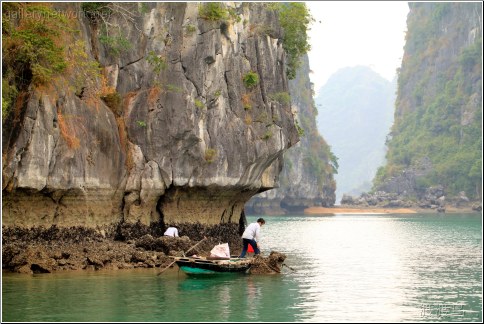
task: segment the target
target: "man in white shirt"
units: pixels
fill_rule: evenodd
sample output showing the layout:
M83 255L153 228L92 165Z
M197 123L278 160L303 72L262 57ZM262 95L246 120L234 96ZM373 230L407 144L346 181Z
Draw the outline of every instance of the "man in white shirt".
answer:
M256 255L260 254L259 239L260 241L260 228L265 224L265 220L262 218L258 218L257 222L249 224L245 230L242 236L243 242L243 249L239 258L244 258L247 252L249 244L251 245L254 250L254 254Z
M172 226L168 227L167 229L164 233L165 236L179 237L178 230L176 227Z

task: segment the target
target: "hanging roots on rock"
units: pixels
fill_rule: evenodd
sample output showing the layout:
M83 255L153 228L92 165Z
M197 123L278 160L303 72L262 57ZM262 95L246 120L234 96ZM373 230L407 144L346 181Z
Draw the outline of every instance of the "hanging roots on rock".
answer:
M280 252L272 251L268 257L264 257L260 255L256 255L252 261L252 265L250 269L250 274L268 274L281 273L282 264L286 258L286 255Z

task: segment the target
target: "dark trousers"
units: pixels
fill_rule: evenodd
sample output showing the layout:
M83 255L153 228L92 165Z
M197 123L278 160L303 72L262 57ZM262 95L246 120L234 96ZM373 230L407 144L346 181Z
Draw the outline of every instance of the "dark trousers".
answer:
M253 239L247 239L243 238L243 249L239 258L244 258L247 252L248 247L249 243L252 247L254 251L255 256L256 255L260 254L260 251L258 247L257 246L257 242Z

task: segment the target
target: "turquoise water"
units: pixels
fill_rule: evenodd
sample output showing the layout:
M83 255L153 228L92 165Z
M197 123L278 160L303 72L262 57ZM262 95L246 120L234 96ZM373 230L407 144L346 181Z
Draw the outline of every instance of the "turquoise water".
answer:
M116 321L143 322L155 321L176 322L187 321L218 322L231 321L254 322L339 322L482 321L482 214L408 215L265 216L267 223L262 229L262 250L266 255L272 250L283 252L288 256L286 262L295 271L285 268L282 275L247 275L239 274L209 278L191 278L174 268L157 277L158 269L149 269L89 272L85 271L52 274L26 275L2 273L2 321L55 321L112 322ZM253 222L257 217L248 217Z

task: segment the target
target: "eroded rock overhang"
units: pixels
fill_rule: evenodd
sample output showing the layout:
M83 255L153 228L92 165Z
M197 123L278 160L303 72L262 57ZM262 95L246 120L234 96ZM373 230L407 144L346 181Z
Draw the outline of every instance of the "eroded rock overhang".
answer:
M277 186L283 153L299 140L290 105L273 99L275 94L289 91L285 71L285 55L281 42L281 30L274 12L250 3L228 3L240 19L217 21L201 19L197 3L149 3L148 11L135 17L135 23L112 15L112 23L117 25L132 46L114 56L108 46L99 41L99 31L86 18L77 21L88 55L102 65L106 83L121 99L120 109L114 110L102 101L93 102L73 91L69 86L72 79L68 76L48 89L31 88L20 100L19 121L3 131L3 224L26 226L50 225L67 226L99 226L121 222L197 222L210 224L238 222L244 203L254 194ZM258 74L259 82L250 88L244 82L244 76L251 72ZM164 66L159 70L152 63L163 60ZM67 10L71 4L59 4L59 10Z

